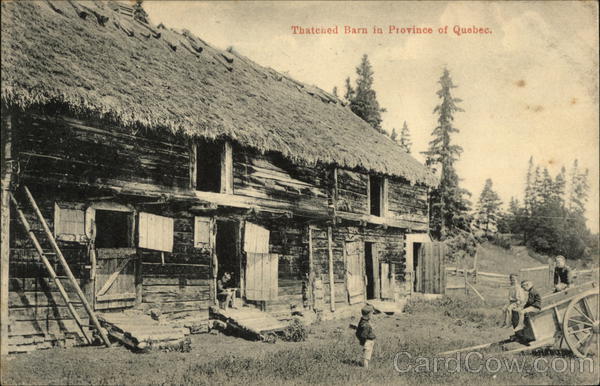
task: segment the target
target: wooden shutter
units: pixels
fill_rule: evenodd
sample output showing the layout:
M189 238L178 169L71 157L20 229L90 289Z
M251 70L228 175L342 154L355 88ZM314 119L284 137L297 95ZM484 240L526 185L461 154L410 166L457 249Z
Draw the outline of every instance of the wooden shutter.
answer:
M363 260L364 253L362 247L363 243L356 241L346 241L346 265L347 285L350 305L366 301L365 300L364 265L364 258Z
M246 222L244 236L244 250L246 253L246 276L245 274L246 298L249 300L259 300L263 301L276 299L278 294L278 254L269 254L269 230L252 223Z
M166 252L172 252L173 244L173 229L174 227L172 218L141 212L139 215L138 237L139 243L139 247L142 248Z
M212 247L211 243L212 225L212 220L210 217L206 217L196 216L194 220L194 248L210 249Z
M434 242L430 243L423 243L419 255L419 265L417 268L419 271L418 279L419 277L418 288L419 292L437 294L441 294L445 293L446 282L444 258L445 256L445 244L438 242Z
M83 204L67 203L55 203L54 218L54 232L57 239L64 241L68 241L83 242L87 240L86 233L86 213Z

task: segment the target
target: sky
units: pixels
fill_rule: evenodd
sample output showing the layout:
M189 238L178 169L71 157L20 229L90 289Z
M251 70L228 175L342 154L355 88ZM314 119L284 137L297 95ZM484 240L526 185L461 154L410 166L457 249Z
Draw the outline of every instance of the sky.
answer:
M236 51L260 64L287 74L296 79L331 92L335 85L343 94L344 78L356 79L355 70L363 54L367 54L375 74L374 88L380 105L386 108L381 126L388 131L399 129L406 120L411 133L415 158L424 161L419 152L426 149L437 120L433 110L437 103L438 80L446 66L458 87L452 91L465 111L455 114L455 125L460 131L453 140L465 149L457 165L462 187L473 193L472 202L476 201L487 178L491 178L495 189L506 204L512 196L522 199L527 165L530 156L554 176L564 164L568 169L577 158L581 167L588 168L590 188L587 216L591 231L599 232L599 200L598 17L598 4L592 1L568 2L545 1L533 2L399 2L287 1L259 2L147 1L143 4L152 22L176 29L187 29L217 48L234 47ZM311 27L338 27L338 34L293 34L292 26ZM388 33L391 25L397 28L432 27L433 34ZM453 26L486 28L492 33L456 35ZM368 34L344 34L345 26L367 29ZM373 27L381 27L383 34L373 34ZM438 31L448 25L447 34Z

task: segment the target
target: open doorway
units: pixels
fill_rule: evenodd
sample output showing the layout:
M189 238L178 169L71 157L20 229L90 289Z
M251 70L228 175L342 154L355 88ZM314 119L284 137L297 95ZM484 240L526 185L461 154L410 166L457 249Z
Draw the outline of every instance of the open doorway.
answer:
M376 277L374 269L375 269L376 265L374 261L373 244L372 242L365 242L365 262L366 286L366 294L367 300L376 299Z
M129 248L133 246L133 212L105 210L95 210L95 217L96 234L95 241L96 248Z
M238 249L239 247L239 222L235 221L217 220L216 225L217 230L216 235L216 250L218 266L218 273L217 278L220 279L226 271L231 274L231 280L229 286L230 287L240 288L240 258Z
M420 288L420 272L419 263L420 265L419 256L422 245L422 243L413 243L413 249L412 247L413 254L412 259L413 257L413 271L416 275L414 280L413 281L413 291L415 292L419 292Z

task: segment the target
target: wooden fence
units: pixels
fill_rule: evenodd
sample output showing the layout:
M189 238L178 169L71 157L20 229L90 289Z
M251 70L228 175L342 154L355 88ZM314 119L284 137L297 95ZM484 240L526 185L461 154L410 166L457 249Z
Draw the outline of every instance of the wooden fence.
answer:
M475 292L480 298L483 298L472 284L484 284L499 288L506 288L510 287L510 282L509 275L497 273L477 271L477 255L475 256L474 268L466 268L463 263L461 267L446 267L448 281L447 290L464 290L466 294L471 290ZM531 280L537 288L544 290L552 289L554 284L554 259L549 259L549 264L520 269L518 272L518 281ZM582 270L572 269L573 279L573 284L583 283L591 281L600 281L600 267Z

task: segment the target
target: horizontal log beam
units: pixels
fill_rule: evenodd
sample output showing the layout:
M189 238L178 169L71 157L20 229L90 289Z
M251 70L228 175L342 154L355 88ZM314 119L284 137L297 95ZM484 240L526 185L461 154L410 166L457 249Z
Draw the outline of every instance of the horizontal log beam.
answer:
M398 228L416 230L427 230L429 224L412 221L400 220L370 215L365 215L343 212L337 212L336 217L337 217L343 220L352 221L377 225L385 225L389 227L393 227Z

